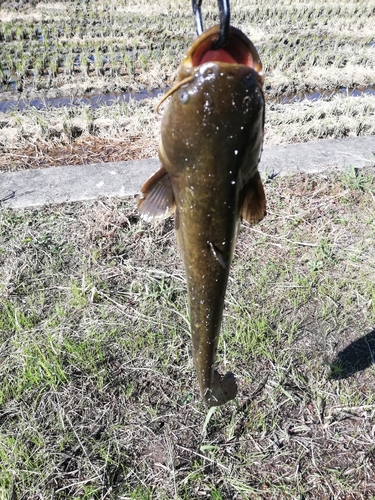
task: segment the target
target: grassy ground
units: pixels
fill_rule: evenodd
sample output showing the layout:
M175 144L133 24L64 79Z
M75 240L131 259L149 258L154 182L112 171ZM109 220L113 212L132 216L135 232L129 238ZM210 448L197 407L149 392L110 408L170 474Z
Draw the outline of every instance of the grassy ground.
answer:
M140 221L133 201L109 200L28 210L0 210L0 499L201 499L370 499L375 497L375 365L375 263L373 245L375 234L375 183L372 172L352 172L276 179L267 183L268 217L255 228L242 227L230 275L218 360L222 371L233 370L239 379L238 399L215 412L202 436L206 410L200 399L191 356L184 273L175 243L172 220L152 229Z
M0 9L0 61L1 99L24 99L131 91L161 88L172 85L181 59L195 36L190 0L164 0L152 6L143 0L105 2L69 0L62 2L2 2ZM288 0L277 3L231 0L232 23L251 37L258 49L266 72L267 125L265 144L274 144L375 134L375 96L352 97L350 92L373 84L375 80L375 19L373 1L331 2L323 5L320 0L304 3ZM94 110L84 104L73 109L17 110L0 116L0 170L42 167L48 165L78 164L115 159L129 159L157 155L159 119L154 112L156 98L144 102L135 102ZM324 100L279 105L281 96L324 91ZM204 0L203 10L205 26L210 27L218 21L217 0ZM348 88L348 94L336 94L342 88Z

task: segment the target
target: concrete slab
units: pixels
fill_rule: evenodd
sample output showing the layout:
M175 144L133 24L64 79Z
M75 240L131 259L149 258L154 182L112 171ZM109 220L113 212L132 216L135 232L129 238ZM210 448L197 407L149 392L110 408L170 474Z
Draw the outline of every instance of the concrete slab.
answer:
M47 204L90 200L102 197L122 197L131 196L139 192L141 181L158 168L158 163L156 159L127 162L102 163L78 166L70 166L0 173L0 200L2 205L13 208L35 207Z
M103 163L79 166L69 166L12 172L0 172L0 206L12 208L36 207L47 204L90 200L102 197L124 197L136 195L145 181L159 166L158 159L150 159L129 162ZM260 170L267 175L293 175L299 172L316 173L335 168L346 169L352 165L357 168L375 166L375 136L335 140L323 140L318 142L264 147Z
M260 170L268 174L292 175L299 172L312 173L317 173L334 168L342 170L348 169L352 165L356 168L370 167L375 166L375 136L359 137L338 140L334 139L303 143L265 147L262 156Z

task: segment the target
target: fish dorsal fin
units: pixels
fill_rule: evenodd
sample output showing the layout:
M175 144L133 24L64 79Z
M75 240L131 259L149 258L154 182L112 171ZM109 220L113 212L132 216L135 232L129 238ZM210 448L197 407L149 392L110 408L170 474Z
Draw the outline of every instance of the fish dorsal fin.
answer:
M243 189L243 200L241 216L245 220L250 224L254 224L258 222L263 219L266 214L266 200L262 182L258 171L255 176L249 181L247 183Z
M150 177L143 186L141 190L141 194L138 198L138 208L143 219L148 222L157 222L170 216L175 211L175 203L171 181L170 177L163 166Z

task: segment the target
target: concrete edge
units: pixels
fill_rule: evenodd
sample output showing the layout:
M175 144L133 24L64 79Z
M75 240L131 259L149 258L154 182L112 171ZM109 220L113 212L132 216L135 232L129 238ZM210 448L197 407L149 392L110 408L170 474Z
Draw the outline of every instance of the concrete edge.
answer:
M128 197L136 195L147 178L160 167L159 159L146 159L134 161L101 163L77 166L68 166L10 172L0 172L0 206L8 208L28 208L61 203L92 200L103 197ZM315 142L273 146L265 146L263 151L259 169L263 175L274 177L278 175L284 176L302 173L314 174L334 169L345 170L352 166L356 168L375 167L375 136L336 140L332 139Z

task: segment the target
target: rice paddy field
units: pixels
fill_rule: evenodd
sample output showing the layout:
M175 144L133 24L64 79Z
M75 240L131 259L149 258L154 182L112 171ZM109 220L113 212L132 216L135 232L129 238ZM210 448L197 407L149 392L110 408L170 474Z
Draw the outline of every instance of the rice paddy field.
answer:
M157 156L159 118L154 111L159 95L172 85L181 59L196 35L190 0L148 1L75 1L58 2L1 2L0 10L0 108L9 110L0 114L0 168L4 170ZM323 2L319 1L302 2L283 0L276 3L232 0L232 25L242 29L254 42L260 54L266 75L265 92L267 100L265 144L276 144L375 134L375 39L374 3L370 1ZM218 23L218 8L215 0L206 0L202 7L205 28ZM76 106L52 108L50 99L75 100ZM83 99L101 96L95 107ZM133 93L128 102L119 96L124 93ZM154 97L139 100L146 90Z
M218 352L218 370L235 372L239 386L238 397L209 416L200 396L192 358L185 276L175 239L173 218L153 227L141 221L134 200L109 199L17 210L0 207L0 500L201 500L375 500L375 179L373 166L359 171L354 163L348 171L265 179L268 216L258 226L241 226L230 275ZM173 84L177 67L196 34L189 0L30 2L0 3L0 171L151 157L157 156L160 118L154 111L160 95ZM261 2L232 0L232 24L244 30L258 48L266 72L266 145L375 134L375 6L373 2ZM218 21L216 1L203 1L204 26L209 27Z

